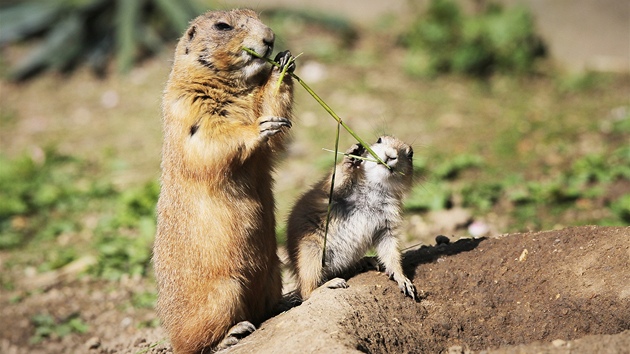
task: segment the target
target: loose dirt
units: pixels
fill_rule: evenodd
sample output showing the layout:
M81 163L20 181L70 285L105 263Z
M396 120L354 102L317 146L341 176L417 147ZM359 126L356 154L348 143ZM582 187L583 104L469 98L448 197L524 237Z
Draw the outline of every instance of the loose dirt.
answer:
M553 231L515 234L479 239L461 239L453 243L420 247L406 251L404 258L405 271L424 296L418 303L403 296L393 281L377 271L370 271L351 277L348 289L319 289L304 303L268 320L255 332L225 353L348 353L352 352L387 353L630 353L630 227L593 227L587 226ZM171 353L165 333L158 327L141 327L155 319L152 309L141 309L120 305L151 285L139 280L126 279L117 284L81 280L58 285L17 302L10 294L3 294L0 303L3 322L0 332L0 353ZM35 330L29 318L42 311L61 318L78 314L89 326L88 332L47 339L38 344L28 343Z

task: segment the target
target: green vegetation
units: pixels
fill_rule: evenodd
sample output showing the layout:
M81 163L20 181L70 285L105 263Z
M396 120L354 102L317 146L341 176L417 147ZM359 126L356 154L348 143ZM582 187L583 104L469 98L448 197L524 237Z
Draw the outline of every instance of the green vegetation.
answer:
M163 43L179 36L187 28L189 20L202 12L200 7L190 0L175 1L161 0L149 0L145 1L129 0L124 1L90 0L77 1L69 0L33 0L12 3L0 7L0 46L36 38L42 38L41 42L10 72L10 77L17 80L23 80L44 70L68 71L81 62L87 62L97 73L104 74L111 58L115 56L118 69L123 72L129 70L136 60L159 51Z
M409 50L407 61L407 69L411 74L428 75L451 72L476 76L484 76L494 72L513 73L526 73L533 71L536 58L545 54L542 42L535 32L531 16L524 8L518 7L505 10L494 4L488 5L483 13L476 16L466 16L454 0L432 0L426 12L418 17L409 31L403 35L402 42Z
M134 293L131 300L133 306L137 308L153 308L155 304L157 297L157 293L154 291L145 291L147 292Z
M39 157L23 156L11 161L0 154L0 163L3 167L0 171L0 206L0 249L20 246L32 241L44 241L52 239L63 233L76 232L80 227L79 214L90 207L94 200L108 197L114 192L111 186L89 177L91 173L96 173L96 167L85 161L81 161L73 157L61 155L52 150L38 151Z
M155 233L155 208L159 192L159 183L151 181L138 188L118 194L116 202L116 213L112 218L104 220L96 230L96 247L98 251L99 259L93 271L96 275L113 280L119 279L123 274L146 276L150 267L151 247Z
M78 333L80 334L88 332L89 327L78 315L74 314L60 321L57 320L52 316L48 314L38 314L32 317L31 321L35 328L35 334L30 339L30 341L33 345L39 343L48 338L62 338L72 333Z
M139 187L120 192L105 178L97 166L86 161L60 154L52 150L42 151L41 161L35 161L32 156L24 156L11 160L0 155L0 198L4 201L0 205L0 249L31 248L41 248L43 244L54 246L34 261L39 272L57 269L77 259L83 251L97 254L98 263L90 270L93 275L109 279L118 279L124 274L145 276L148 271L150 260L150 249L155 230L155 209L159 188L157 182L151 182ZM58 247L55 242L62 234L75 241L67 247ZM99 218L96 226L86 226L85 220L95 215ZM87 241L82 238L80 234L88 234Z
M590 217L578 221L583 224L611 225L630 224L630 193L619 195L611 195L610 190L615 183L628 183L630 179L630 147L624 146L607 155L601 154L587 155L577 159L566 170L553 174L545 175L535 180L527 180L522 173L504 175L497 174L486 179L459 177L468 172L481 172L485 167L481 158L474 155L461 155L452 160L438 159L432 164L422 160L414 163L416 173L422 175L423 179L412 191L406 203L406 209L412 211L440 210L451 207L454 200L461 200L461 206L470 208L478 215L509 206L515 229L529 225L539 227L554 227L545 223L544 213L555 213L560 219L562 214L581 209L580 205L587 205L609 211L604 218ZM492 175L492 171L486 170L486 175Z

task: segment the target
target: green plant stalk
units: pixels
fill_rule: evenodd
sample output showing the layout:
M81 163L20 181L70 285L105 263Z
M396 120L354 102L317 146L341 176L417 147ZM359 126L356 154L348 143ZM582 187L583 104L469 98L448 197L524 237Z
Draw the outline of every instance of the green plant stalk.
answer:
M289 66L290 62L288 64L283 67L281 71L280 76L277 83L275 92L276 94L278 93L281 86L282 81L283 81Z
M326 266L325 260L327 243L327 238L331 213L332 209L332 200L333 196L336 173L339 140L340 132L340 128L341 124L338 122L336 131L335 150L335 155L332 175L331 178L331 182L327 210L325 228L324 241L322 249L322 267Z
M378 163L378 161L365 157L341 152L324 148L321 149L328 152L330 152L343 155L346 156L356 159L367 161L371 162Z
M346 125L340 117L333 111L331 107L326 104L299 76L291 72L290 73L291 77L298 81L305 90L325 109L337 122L340 125L364 147L377 161L385 166L389 169L391 169L371 148L368 144L364 141ZM252 55L262 59L275 66L280 67L280 65L274 61L268 58L264 57L260 55L254 51L248 48L243 47L242 49Z

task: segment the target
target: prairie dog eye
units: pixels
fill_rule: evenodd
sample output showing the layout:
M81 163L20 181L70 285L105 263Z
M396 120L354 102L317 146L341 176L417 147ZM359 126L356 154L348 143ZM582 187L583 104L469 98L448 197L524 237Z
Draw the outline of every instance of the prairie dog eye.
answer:
M233 29L233 26L229 25L228 23L222 22L218 22L213 25L214 29L221 31L229 31Z
M376 143L378 143L376 144L382 143L382 139L383 138L379 137Z

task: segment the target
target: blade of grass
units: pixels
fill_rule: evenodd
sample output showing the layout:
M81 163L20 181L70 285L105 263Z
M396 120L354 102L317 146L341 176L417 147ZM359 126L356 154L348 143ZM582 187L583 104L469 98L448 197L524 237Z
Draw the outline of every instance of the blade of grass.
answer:
M353 158L366 161L377 163L380 163L376 160L375 160L365 157L341 152L328 149L322 148L322 150L339 154Z
M341 124L338 122L336 131L335 148L335 153L333 169L331 180L327 210L325 227L325 231L323 247L322 252L322 267L326 266L325 258L326 256L327 238L331 213L332 209L332 202L336 172L338 152L339 139L340 135L340 130Z
M367 143L366 143L355 133L350 128L321 98L321 97L314 92L303 80L294 73L289 73L295 80L299 82L304 89L336 120L339 125L340 125L364 147L377 161L385 166L389 169L391 169L371 148ZM280 67L280 65L274 61L266 57L260 55L254 51L248 48L241 48L250 54L262 59L275 66Z

